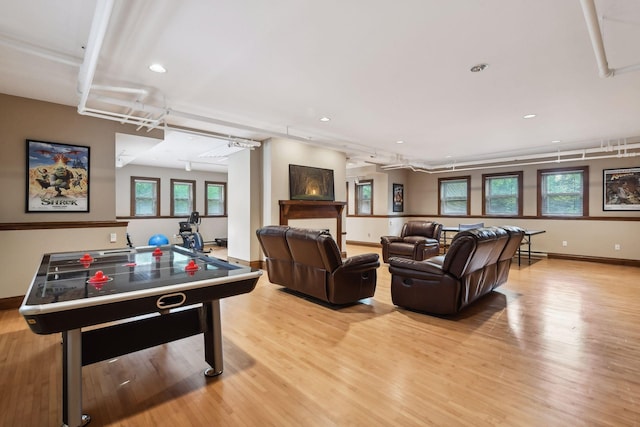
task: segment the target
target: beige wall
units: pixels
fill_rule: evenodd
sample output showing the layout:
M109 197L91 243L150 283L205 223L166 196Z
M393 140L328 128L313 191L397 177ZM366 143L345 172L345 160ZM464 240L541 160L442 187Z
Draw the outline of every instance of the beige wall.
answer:
M135 127L105 120L77 115L77 108L0 94L0 144L4 161L0 173L0 185L3 190L0 205L0 223L82 222L115 221L115 196L116 192L115 167L115 133L136 133ZM26 181L26 139L90 146L90 211L86 213L25 213ZM26 292L43 253L121 247L126 245L124 227L115 227L23 230L10 230L0 231L0 298L22 295ZM116 233L119 237L115 243L110 242L110 233ZM160 132L154 131L151 136L158 136Z
M483 173L493 173L523 171L523 216L537 216L537 170L552 169L567 167L574 167L589 166L589 216L596 217L640 217L640 212L603 211L603 169L634 167L640 166L640 159L629 157L594 160L587 162L569 162L560 164L554 163L516 167L506 167L493 169L485 171L480 170L434 174L429 174L417 172L411 173L409 181L409 188L404 190L412 201L410 214L438 214L438 179L459 176L471 176L471 215L482 215L482 199L481 190Z
M0 94L0 130L2 137L0 142L4 159L0 174L3 189L2 202L0 206L0 217L2 222L88 221L115 220L115 133L136 133L135 127L116 122L78 115L77 108ZM25 213L25 187L26 139L90 146L90 213Z
M0 224L17 223L116 221L116 205L119 214L127 214L115 199L121 200L122 191L128 191L127 172L115 172L115 133L137 133L133 126L78 115L75 108L0 94L0 143L5 162L0 171L0 183L4 191L0 205ZM640 260L640 221L620 221L619 217L639 218L639 212L602 212L602 169L640 166L634 159L610 159L590 162L590 214L595 220L555 220L531 219L509 220L509 223L531 229L545 229L547 233L534 237L534 250L557 253ZM26 139L32 139L89 146L91 150L91 174L90 213L25 213L26 171ZM50 230L0 231L0 298L21 295L25 293L43 253L73 250L104 249L125 246L124 227L115 226L100 228L77 228ZM405 184L405 215L435 217L437 212L437 177L444 176L403 171L383 172L374 168L375 218L348 218L344 224L348 240L378 243L380 235L397 234L403 222L409 218L392 213L390 197L392 183ZM288 167L289 163L333 169L335 174L335 200L345 200L346 162L344 154L288 140L274 139L265 143L263 150L262 196L262 224L277 224L279 220L278 200L288 199ZM536 166L524 167L525 215L535 216ZM481 172L472 172L472 215L481 215L480 192ZM448 226L464 221L457 217L440 220ZM166 223L151 226L173 228L175 219L166 219ZM503 221L487 218L487 225L501 225ZM109 241L110 233L117 233L118 239L114 244ZM154 131L144 136L161 137L161 132ZM621 244L621 251L612 250L615 243ZM352 213L353 194L348 199ZM563 239L569 243L565 248L561 244Z
M227 182L227 173L220 173L196 171L187 171L183 169L157 168L147 166L127 165L121 168L116 168L116 211L117 219L130 222L127 230L134 246L146 245L151 236L158 233L163 234L169 238L170 242L179 244L183 241L177 234L179 230L179 222L188 219L170 217L170 179L196 180L195 192L196 210L204 216L206 199L205 188L205 181ZM131 176L160 178L160 214L162 218L148 219L150 218L138 219L129 218L131 211ZM215 218L203 217L199 229L200 233L205 242L210 242L217 237L227 237L227 217L221 217Z
M279 224L279 200L289 200L289 164L331 169L334 171L334 195L336 201L346 201L346 195L345 185L346 179L346 157L344 153L318 147L291 140L277 138L273 138L263 143L262 188L263 200L262 225L268 225ZM320 220L312 222L305 220L294 220L289 224L293 226L315 228L327 228L335 238L336 234L336 220ZM346 213L343 211L343 224ZM344 245L344 240L342 236L340 238Z
M532 240L532 250L547 253L630 260L640 260L640 212L626 211L603 211L603 169L636 167L640 165L637 158L613 158L581 162L563 163L567 167L589 165L589 219L551 219L537 218L537 169L551 169L561 167L556 163L492 169L488 171L472 171L432 174L417 172L408 172L405 178L405 216L399 218L390 212L388 218L347 217L347 241L378 243L381 235L398 235L402 223L412 219L435 219L447 226L456 226L460 223L471 222L483 222L487 225L514 225L533 230L546 230L544 234L534 236ZM512 172L523 170L523 213L526 218L518 219L482 218L482 173ZM471 175L471 218L449 217L438 217L438 178ZM389 179L378 171L364 174L364 178L374 178L374 189L380 180L390 188ZM390 189L378 202L379 193L375 193L374 205L389 205ZM615 250L615 244L620 245L620 250ZM563 246L563 240L568 244Z

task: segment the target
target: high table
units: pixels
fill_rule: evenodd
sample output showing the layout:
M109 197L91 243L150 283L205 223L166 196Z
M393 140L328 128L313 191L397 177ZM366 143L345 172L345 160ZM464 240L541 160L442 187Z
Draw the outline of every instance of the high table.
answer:
M446 253L447 251L448 246L447 242L448 240L447 233L451 232L455 233L459 232L459 226L443 226L442 228L443 252Z
M547 230L525 230L523 239L520 246L526 245L529 264L531 263L531 237L535 235L545 233ZM443 250L445 254L447 250L447 243L448 239L447 234L452 232L456 233L459 232L459 226L443 226L442 230ZM521 265L521 246L518 249L518 265Z
M82 414L82 366L201 333L205 336L205 360L211 367L204 372L208 376L218 376L223 370L219 299L253 291L262 271L230 263L178 246L162 246L79 252L69 252L45 254L19 311L33 332L40 334L62 333L63 349L63 426L75 427L86 425L91 417ZM81 331L83 327L100 325L87 331Z
M521 249L522 245L526 245L527 247L528 262L531 264L531 236L541 234L546 232L546 230L525 230L523 239L521 245L518 249L518 265L522 264L521 263Z

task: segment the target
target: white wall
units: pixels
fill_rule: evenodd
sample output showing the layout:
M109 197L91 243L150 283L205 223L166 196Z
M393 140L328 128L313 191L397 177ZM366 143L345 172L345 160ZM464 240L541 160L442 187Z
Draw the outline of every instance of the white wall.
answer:
M260 259L260 251L255 232L261 225L262 212L261 195L261 178L262 174L261 159L261 152L257 150L244 150L229 156L228 212L229 216L228 227L229 234L228 249L228 261L247 263Z

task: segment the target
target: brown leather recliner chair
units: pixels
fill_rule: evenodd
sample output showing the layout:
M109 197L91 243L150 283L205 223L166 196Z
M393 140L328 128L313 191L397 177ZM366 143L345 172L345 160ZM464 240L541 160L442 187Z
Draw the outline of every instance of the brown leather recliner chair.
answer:
M377 281L377 269L380 264L378 254L373 253L358 255L343 260L337 245L329 233L323 231L294 228L286 226L267 226L257 230L256 234L266 258L267 272L270 281L288 288L336 305L350 304L374 295Z
M454 238L446 255L437 256L424 261L416 261L399 258L391 258L389 262L392 276L391 283L392 302L396 305L418 311L436 314L454 314L507 281L511 261L521 242L525 232L520 227L507 227L489 227L459 232Z
M438 255L440 246L440 237L442 229L442 224L431 221L409 221L403 225L400 236L382 236L381 240L383 261L387 264L390 257L400 257L420 261Z

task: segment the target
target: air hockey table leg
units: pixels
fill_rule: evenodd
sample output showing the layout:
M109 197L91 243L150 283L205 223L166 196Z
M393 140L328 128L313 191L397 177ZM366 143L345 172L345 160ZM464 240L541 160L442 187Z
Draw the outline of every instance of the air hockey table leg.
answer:
M63 345L63 427L79 427L87 425L91 420L89 416L82 414L82 333L80 329L76 329L62 332Z
M220 375L223 371L222 333L221 333L220 310L220 304L219 300L214 300L208 303L203 303L203 308L206 325L204 334L205 346L205 360L211 366L203 373L208 377L214 377Z

